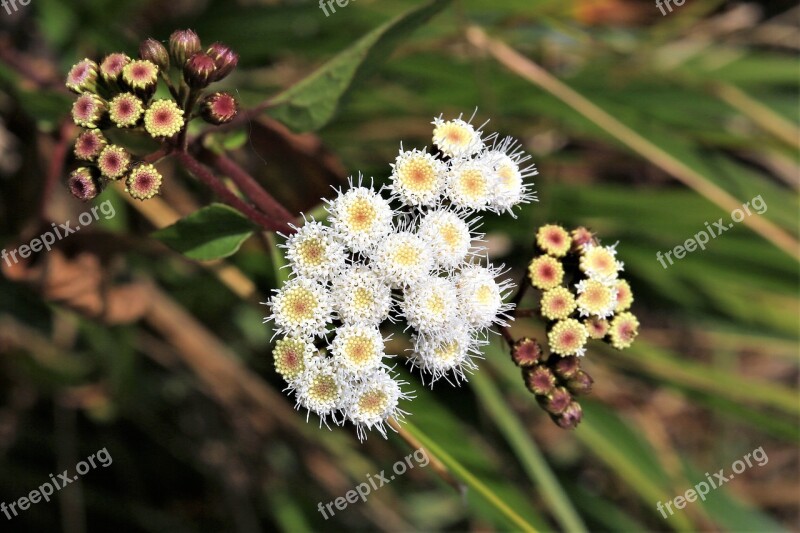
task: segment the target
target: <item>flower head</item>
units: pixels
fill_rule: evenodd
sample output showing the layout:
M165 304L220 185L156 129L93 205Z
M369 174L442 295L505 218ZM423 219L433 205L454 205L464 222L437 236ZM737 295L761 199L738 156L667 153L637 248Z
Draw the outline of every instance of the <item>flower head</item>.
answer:
M563 266L559 260L547 255L543 255L533 259L528 268L529 276L534 287L544 290L548 290L557 287L562 283L564 274Z
M326 332L326 327L332 319L332 309L328 290L322 285L315 281L303 278L295 278L288 281L281 289L277 290L270 302L272 313L266 320L274 320L278 332L301 336L323 336Z
M306 361L304 372L296 379L297 407L305 407L310 415L312 411L320 417L320 427L324 422L327 426L327 417L331 415L335 423L337 422L336 413L343 406L348 390L348 386L341 372L337 370L332 359L318 356L313 356Z
M294 383L303 373L306 367L306 361L311 358L316 351L312 343L305 338L295 337L286 337L278 340L275 345L273 352L274 363L276 371L290 384Z
M109 114L111 121L119 127L131 127L136 125L144 112L144 107L142 101L132 93L121 93L113 98L109 104Z
M92 93L84 92L77 99L74 103L72 109L72 118L74 123L85 128L97 128L100 124L107 110L107 102L100 97Z
M338 275L333 278L331 292L333 305L338 317L345 322L367 324L378 324L390 317L393 303L391 289L379 276L367 266L352 266L346 268Z
M370 188L359 186L350 188L346 193L341 193L326 208L330 215L331 226L345 245L355 252L367 252L380 240L392 231L392 221L394 213L389 203L381 195Z
M434 260L432 251L428 243L419 236L408 231L399 231L385 236L378 244L372 254L375 271L394 287L401 287L411 285L425 278L434 269Z
M588 244L584 248L584 252L580 259L580 268L589 278L596 279L603 281L617 278L618 273L623 267L622 263L616 260L616 251L613 247Z
M491 163L481 160L464 162L453 167L448 174L446 192L453 205L474 210L485 210L493 198L495 187L495 176Z
M564 287L559 286L544 292L541 299L541 312L542 316L550 320L557 320L569 317L576 310L576 301L571 291Z
M125 53L112 53L104 58L100 66L100 72L103 79L108 83L114 83L119 79L125 66L132 60Z
M159 70L157 65L147 60L141 59L131 61L124 66L122 70L122 79L126 86L130 88L133 92L146 98L151 97L157 87Z
M597 246L599 243L592 232L585 227L581 226L572 230L571 234L573 246L572 247L574 251L582 252L587 245Z
M622 279L618 279L615 284L617 304L615 310L617 312L627 311L631 306L634 300L631 288L627 281Z
M154 138L166 138L174 136L183 128L184 124L183 110L172 100L161 99L153 101L145 112L144 123L146 131Z
M610 328L608 320L593 317L585 319L584 324L590 337L599 340L605 338L608 333Z
M458 322L450 329L435 335L414 334L412 338L414 345L414 354L410 360L412 366L419 367L423 374L431 374L431 387L439 379L444 378L450 383L449 376L451 372L456 384L466 380L466 374L477 368L471 358L479 356L479 349L485 343L474 336L468 325Z
M397 198L405 204L414 206L423 205L427 206L435 203L440 197L443 191L445 183L444 173L445 167L442 162L425 152L416 149L409 151L401 151L393 165L393 172L390 178L392 181L390 189Z
M234 70L238 63L239 57L230 47L219 42L215 42L208 48L206 53L214 60L216 69L212 77L212 81L218 81L224 79Z
M577 401L572 401L567 407L556 419L556 423L563 429L575 429L582 419L582 409L580 405Z
M108 145L101 152L97 160L97 165L104 177L115 180L122 178L129 170L131 163L131 155L122 147L115 145Z
M536 366L541 360L543 354L541 347L537 341L528 337L524 337L516 341L512 347L511 355L515 364L523 368Z
M377 326L362 324L347 324L336 329L336 334L330 346L330 352L341 369L349 375L358 376L366 372L376 369L382 365L382 361L385 356L384 347L384 340Z
M465 220L455 212L443 209L438 209L427 213L420 222L418 235L429 243L435 258L440 267L449 270L457 268L464 263L471 251L473 239L481 237L473 234L471 228L471 223Z
M585 354L585 346L588 336L585 326L575 319L565 319L556 322L548 334L548 339L551 352L562 356L573 355L581 356Z
M434 119L433 144L446 155L454 158L458 158L473 155L479 152L483 147L483 142L481 138L481 132L476 130L470 123L463 121L461 118L445 121L441 117Z
M207 87L211 82L216 71L216 66L212 57L205 53L201 52L196 52L189 57L183 66L183 73L184 79L189 86L195 89L201 89Z
M206 96L201 103L200 108L202 117L205 121L215 125L221 125L231 122L238 115L239 105L237 101L231 94L224 92L217 92Z
M169 47L170 53L176 64L179 68L183 66L187 59L193 54L200 51L202 46L198 35L193 31L188 29L186 30L178 30L172 33L169 39Z
M294 272L301 277L305 277L321 281L326 281L339 274L344 267L346 259L344 246L334 238L330 229L318 222L312 220L304 225L288 238L285 245L287 258Z
M534 194L529 191L530 185L524 182L528 178L538 174L534 165L524 166L531 157L523 152L516 141L512 137L507 137L501 141L496 142L493 148L483 157L493 165L495 175L493 197L490 203L491 208L498 213L505 211L514 216L512 208L522 203L526 203L536 199Z
M579 312L581 316L596 316L599 318L607 318L613 315L616 307L616 289L595 279L586 279L580 281L576 286L579 295L577 299L577 304Z
M142 200L149 199L156 195L160 192L162 181L162 176L152 164L141 163L133 167L126 180L126 191L135 199Z
M401 305L404 316L411 327L423 333L435 333L440 332L449 327L459 318L459 303L455 284L450 279L430 276L417 281L404 290L404 297Z
M610 325L610 337L612 346L620 350L630 347L638 334L639 323L635 315L629 312L624 312L617 315L612 321Z
M140 58L151 62L163 70L168 69L170 65L169 54L165 46L160 42L152 38L148 38L140 44L139 53Z
M504 304L504 300L513 284L507 280L498 283L495 278L501 274L500 268L489 268L473 264L462 269L456 280L456 284L460 308L467 322L473 327L479 329L487 328L494 324L506 324L505 313L512 308L509 304Z
M101 184L90 168L84 167L80 167L72 172L68 179L67 185L72 195L76 198L83 201L87 201L96 197L101 190Z
M76 93L81 94L85 92L95 92L97 87L96 84L98 76L99 67L95 62L89 59L83 59L74 65L70 70L67 76L66 83L67 88Z
M95 161L104 148L107 146L108 142L99 129L91 129L81 133L76 141L74 151L76 158L87 161Z
M523 369L523 378L527 389L534 394L540 396L544 396L551 393L554 389L556 384L556 378L550 369L545 366L539 365L537 366Z
M344 405L343 410L350 421L356 425L358 437L362 442L366 437L366 432L374 427L385 439L386 433L384 423L388 418L401 419L407 413L399 408L399 401L408 399L408 395L401 390L401 386L407 383L393 379L385 369L379 369L363 377L362 381L352 389L348 395Z
M570 249L572 244L572 240L568 232L561 226L551 224L540 227L537 233L536 239L538 245L541 250L550 255L557 257L564 257Z

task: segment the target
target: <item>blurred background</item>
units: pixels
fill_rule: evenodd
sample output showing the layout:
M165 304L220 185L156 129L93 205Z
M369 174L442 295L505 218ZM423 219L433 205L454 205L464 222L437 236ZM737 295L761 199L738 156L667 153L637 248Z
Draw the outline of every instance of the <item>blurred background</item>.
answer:
M385 182L401 140L407 148L429 146L432 117L474 113L490 130L518 137L538 166L538 203L525 206L517 217L485 217L492 256L519 279L533 252L534 230L547 222L590 226L607 245L618 241L642 330L633 348L620 352L593 343L583 365L596 381L577 431L556 427L527 392L499 336L487 349L478 373L460 388L440 381L432 391L407 374L418 397L408 405L416 435L443 464L418 467L327 520L316 510L412 452L414 447L394 434L359 444L352 427L320 429L295 410L271 364L271 329L262 323L264 298L278 285L272 235L254 235L226 261L199 263L170 250L149 234L213 201L213 196L170 159L158 164L166 179L161 199L132 205L113 187L94 202L112 201L116 212L0 276L0 501L10 503L104 447L114 460L10 520L0 514L1 531L260 531L265 530L500 531L521 529L508 513L539 530L641 531L650 530L759 531L798 530L800 494L798 364L798 9L795 2L735 2L690 0L663 13L654 2L625 0L520 0L432 2L354 0L326 16L316 3L298 0L20 1L0 7L0 242L8 250L87 210L64 187L76 131L68 123L71 98L63 89L64 75L77 60L121 50L133 56L146 36L164 41L175 28L194 28L205 42L224 41L241 53L239 69L223 83L249 108L325 68L302 105L275 106L239 131L211 136L295 214L318 210L320 197L358 171ZM656 258L759 194L768 207L664 270ZM665 520L656 508L761 446L768 459ZM512 327L513 336L544 337L542 322L521 318ZM390 350L403 350L406 342L399 331Z

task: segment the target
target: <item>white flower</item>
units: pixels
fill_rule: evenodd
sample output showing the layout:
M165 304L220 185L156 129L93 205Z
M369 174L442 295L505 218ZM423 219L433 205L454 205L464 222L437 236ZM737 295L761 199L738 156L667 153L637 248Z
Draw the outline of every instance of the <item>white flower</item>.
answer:
M289 336L278 340L273 350L273 358L276 371L289 383L291 389L296 386L296 381L302 374L306 367L306 363L316 352L314 345L308 338L302 337L293 337Z
M525 183L526 178L539 174L534 165L523 166L530 160L530 155L525 154L514 139L509 136L496 144L483 157L492 164L496 176L493 196L490 205L498 214L505 211L514 216L512 208L521 203L527 203L536 199L534 194L529 191L530 184Z
M488 268L474 264L463 268L456 281L460 306L468 322L472 327L480 329L487 328L494 324L500 324L507 325L504 315L512 306L502 302L512 286L508 280L499 283L494 279L500 274L500 270L495 268Z
M434 260L432 251L428 243L419 236L408 231L400 231L388 235L379 242L372 255L375 271L383 277L385 281L395 287L406 286L427 276L434 269Z
M410 206L431 205L437 201L443 192L445 179L444 174L446 166L430 154L416 149L409 151L401 151L393 165L392 182L389 188L400 201Z
M309 415L312 411L320 417L320 427L324 422L327 427L327 417L332 416L334 423L338 423L336 415L338 410L341 409L349 392L349 387L342 375L336 368L331 358L315 356L307 361L305 370L297 381L296 392L296 408L302 407L307 409Z
M453 205L474 210L485 210L494 197L496 174L490 161L482 160L471 160L452 165L447 177L446 193Z
M594 315L602 319L613 316L617 306L617 291L616 286L593 279L583 279L575 285L577 292L579 295L576 301L579 312L582 317Z
M326 332L326 325L332 321L332 308L328 291L324 286L315 281L304 278L295 278L288 281L272 298L270 303L272 314L265 321L274 320L278 333L284 333L296 336L324 336Z
M372 324L378 324L390 317L393 304L391 288L380 279L378 275L367 266L359 265L353 265L342 270L340 274L332 280L331 297L333 306L339 318L345 322Z
M583 246L583 253L580 259L580 268L590 279L594 279L606 283L610 283L618 278L618 273L623 270L624 264L616 259L616 251L615 246L596 246L590 243Z
M445 121L440 117L434 119L433 143L445 154L451 157L458 158L471 156L477 153L483 148L484 144L481 138L481 132L476 130L471 124L462 120L461 118Z
M459 318L459 304L454 283L450 279L430 276L420 280L406 288L401 306L408 325L422 332L431 333L441 331L449 326Z
M453 327L436 335L428 335L422 334L413 336L414 354L410 360L411 365L420 368L422 372L431 375L431 387L439 378L444 378L452 384L448 376L452 373L456 384L467 379L465 374L477 368L471 358L480 356L480 347L486 343L477 338L474 332L466 323L461 322L453 325Z
M384 340L377 326L362 324L347 324L337 329L335 338L329 347L335 361L348 375L357 376L365 372L373 370L381 366L383 357L385 357L384 348Z
M408 395L401 390L401 386L408 383L393 379L385 369L379 369L363 377L360 384L354 386L347 398L343 411L351 422L356 425L358 437L362 442L366 437L366 432L374 427L386 439L385 421L391 417L399 421L408 413L399 408L399 401L409 399Z
M480 239L482 235L472 235L470 224L453 211L441 209L432 211L425 215L420 222L418 234L429 243L435 258L440 266L445 269L454 269L461 265L467 257L472 247L472 241Z
M351 188L345 193L339 192L339 196L325 207L330 214L330 222L333 229L344 244L354 252L367 252L373 247L375 243L392 230L392 221L394 213L388 201L372 189L361 186Z
M305 277L324 282L339 273L345 264L346 258L344 246L334 239L329 228L318 222L312 220L297 230L293 235L289 236L284 246L287 250L286 257L295 273L300 277Z

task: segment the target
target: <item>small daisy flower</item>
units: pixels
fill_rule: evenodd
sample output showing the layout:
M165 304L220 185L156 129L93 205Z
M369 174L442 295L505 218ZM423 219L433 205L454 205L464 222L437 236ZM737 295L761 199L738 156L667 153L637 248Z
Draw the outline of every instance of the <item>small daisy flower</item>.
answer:
M544 318L551 320L555 320L564 319L570 316L576 309L576 301L571 291L564 287L559 286L544 292L541 299L541 313Z
M568 232L561 226L551 224L540 227L537 233L536 240L538 245L541 250L550 255L557 257L564 257L570 249L572 244L572 240Z
M454 212L446 210L434 210L424 216L420 222L418 234L429 243L436 260L441 267L448 270L456 268L465 261L472 248L473 235L469 223Z
M631 306L634 300L631 288L628 282L622 279L617 279L615 286L617 293L617 305L614 312L619 312L628 310Z
M334 239L329 228L313 220L308 222L289 237L283 246L287 251L286 256L294 272L301 277L306 277L324 282L339 274L345 265L346 258L344 246Z
M400 421L407 413L399 408L399 401L409 399L408 395L402 391L401 386L408 383L393 379L385 369L378 369L364 377L361 383L355 386L348 396L343 409L347 417L356 426L359 439L362 443L366 436L366 432L374 428L386 439L386 432L384 423L390 417Z
M573 355L583 356L585 353L585 345L588 339L588 333L584 325L574 319L565 319L556 322L548 334L548 339L551 352L562 356Z
M607 320L594 317L590 317L584 321L584 324L590 337L593 339L601 340L608 334L610 327Z
M514 306L502 303L513 285L508 279L498 283L495 278L501 274L500 270L496 268L488 268L477 265L470 265L462 269L456 280L460 308L469 324L476 329L488 328L493 324L507 325L505 314Z
M615 279L623 267L622 263L616 260L616 251L613 247L588 244L584 248L584 252L580 259L580 269L591 278L601 280L606 280Z
M468 161L452 167L447 176L447 182L446 193L453 205L474 210L485 210L494 195L495 181L494 171L490 163L483 161Z
M613 315L616 305L616 289L598 281L593 279L581 280L576 286L578 294L577 303L578 309L581 316L596 316L599 318L607 318Z
M339 366L349 375L357 376L380 367L385 356L384 347L384 340L377 326L370 326L362 324L347 324L338 328L335 336L330 346L330 352Z
M183 128L184 124L183 110L172 100L160 99L151 103L145 113L144 121L145 129L151 137L158 138L166 138L174 136Z
M67 77L66 84L67 88L76 93L80 94L86 92L95 92L99 66L95 62L89 59L85 59L75 64L70 70Z
M306 366L306 361L311 358L316 351L312 343L306 339L297 337L285 337L277 341L273 350L273 355L276 372L282 376L289 384L293 383L304 373Z
M131 62L130 57L123 53L113 53L105 57L100 66L100 71L101 75L106 82L111 83L117 81L121 75L125 66Z
M126 179L126 191L134 198L142 201L153 197L160 192L162 181L162 176L152 164L140 163L133 168Z
M334 423L337 423L336 413L343 405L346 396L349 391L341 372L337 371L332 359L313 355L306 363L306 367L303 373L296 379L297 408L302 407L308 409L308 416L312 412L320 416L320 428L324 422L327 427L327 417L332 416Z
M147 60L132 60L124 66L122 70L122 79L128 87L138 94L147 95L151 95L155 89L158 82L158 78L159 70L157 65Z
M392 221L394 213L389 203L376 192L370 188L359 186L352 188L345 193L340 192L338 197L330 203L326 208L330 215L331 226L345 245L355 252L367 252L381 239L392 231Z
M529 266L528 270L532 285L537 288L544 290L552 289L558 286L562 283L564 272L563 267L560 261L548 255L543 255L533 259Z
M610 325L610 337L612 346L619 350L630 347L638 334L639 323L636 317L631 312L623 312L614 318Z
M112 122L117 126L121 128L135 126L144 112L144 108L141 100L132 93L121 93L112 99L109 104L109 115Z
M450 279L437 277L427 277L408 287L404 291L404 298L401 304L405 318L410 326L423 333L434 333L439 332L448 327L459 317L459 303L455 284Z
M83 92L74 103L72 109L72 120L77 125L86 128L95 128L99 125L107 110L107 105L106 101L94 94L87 92Z
M74 197L80 200L85 201L91 200L97 196L101 190L101 186L99 181L93 174L91 169L86 167L82 167L73 171L70 175L67 182L69 190Z
M74 153L77 159L88 161L95 161L102 151L108 144L108 142L104 135L97 129L91 129L81 133L77 139L75 144Z
M417 206L422 205L426 206L434 204L439 198L443 192L445 181L444 177L445 165L428 153L416 149L409 151L401 151L395 162L392 166L393 172L390 178L392 182L389 189L402 202L408 205Z
M346 268L338 275L333 278L331 292L333 305L338 317L345 322L371 324L378 324L390 317L393 303L391 288L374 272L368 266L352 266Z
M372 255L375 271L394 287L408 286L426 277L434 269L434 260L432 251L429 244L419 236L408 231L400 231L388 235L379 242Z
M323 336L326 332L326 327L332 320L332 311L329 293L324 286L315 281L303 278L295 278L288 281L281 289L277 290L270 302L272 313L266 320L274 320L279 333L285 333L302 336Z
M511 137L507 137L498 143L485 156L493 164L496 178L493 198L491 204L495 211L499 213L505 211L515 217L512 208L517 205L535 200L535 195L528 191L529 185L525 184L525 179L538 174L534 165L523 166L531 157L524 153L515 140Z
M414 354L409 361L414 367L419 367L423 373L431 375L431 388L437 380L444 378L451 383L448 376L452 373L456 384L466 381L466 373L470 373L477 367L472 360L473 357L480 357L479 348L486 342L476 339L468 326L463 323L455 323L454 327L442 333L433 336L416 334L412 336L414 348Z
M471 124L460 119L456 119L445 121L441 117L434 119L433 144L439 148L445 155L455 158L471 156L479 152L483 147L483 142L481 138L481 132L476 130Z
M119 179L127 173L131 164L131 155L122 147L115 145L110 145L105 147L98 157L97 161L97 165L104 177L115 180Z

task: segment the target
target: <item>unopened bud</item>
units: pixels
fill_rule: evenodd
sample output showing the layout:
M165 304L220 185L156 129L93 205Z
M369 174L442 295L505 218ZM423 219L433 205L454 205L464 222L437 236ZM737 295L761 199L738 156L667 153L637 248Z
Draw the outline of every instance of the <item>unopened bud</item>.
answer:
M120 77L124 68L131 60L125 53L112 53L103 60L100 66L100 73L105 82L109 84L114 84Z
M218 92L206 96L201 103L201 115L204 120L212 124L219 125L228 123L234 119L238 112L238 102L231 94L223 92Z
M541 348L537 341L526 337L518 340L513 344L511 356L516 365L524 368L534 366L540 361L542 354Z
M123 68L122 75L122 79L127 87L136 95L147 101L152 97L156 90L158 82L158 66L154 63L148 60L134 60L129 63Z
M169 43L169 49L173 59L178 67L183 67L188 58L195 53L200 51L202 47L201 42L197 34L193 30L177 30L170 36Z
M586 227L581 226L576 228L571 232L573 249L575 251L582 251L583 247L588 244L598 245L599 243L592 232Z
M570 392L571 392L575 395L585 395L590 393L592 389L593 380L589 374L581 370L579 370L575 375L566 382L566 386Z
M90 168L86 167L80 167L72 172L68 179L67 185L72 195L79 200L86 201L93 199L101 192L101 182L94 174Z
M79 96L73 105L71 114L74 123L79 126L86 128L97 128L101 123L108 109L107 102L98 96L89 92L85 92Z
M544 410L553 415L560 415L565 411L572 401L572 396L566 388L562 387L557 387L549 394L547 396L543 403Z
M184 64L183 69L184 78L188 85L195 89L201 89L207 87L211 82L216 69L215 63L212 57L202 52L197 52L190 57Z
M555 422L563 429L575 429L582 419L582 409L580 405L577 401L572 401L563 412L559 416L554 418Z
M537 367L523 369L523 377L527 389L534 394L540 396L544 396L553 391L556 381L555 377L549 368L542 366L535 366Z
M568 357L551 358L550 365L555 375L564 380L568 380L580 371L580 362L577 356L566 356Z
M216 70L213 76L213 81L219 81L226 77L234 70L238 63L239 57L231 48L219 42L215 42L208 48L207 53L215 62Z
M70 70L67 77L66 84L67 88L76 93L80 94L84 92L96 92L97 88L96 84L98 76L99 70L98 64L89 59L85 59L75 64Z
M153 63L163 70L168 69L170 65L169 54L165 46L160 42L152 38L148 38L140 44L139 53L139 57L144 60L147 60Z

